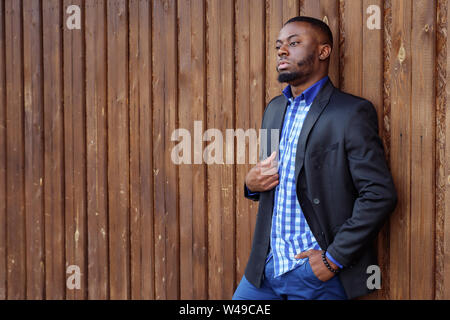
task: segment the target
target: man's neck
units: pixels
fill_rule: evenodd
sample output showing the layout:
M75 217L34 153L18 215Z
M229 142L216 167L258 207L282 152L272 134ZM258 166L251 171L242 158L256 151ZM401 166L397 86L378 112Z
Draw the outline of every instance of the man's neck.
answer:
M300 95L307 89L320 80L326 76L328 75L326 74L320 74L312 77L303 82L299 83L290 83L292 95L295 98Z

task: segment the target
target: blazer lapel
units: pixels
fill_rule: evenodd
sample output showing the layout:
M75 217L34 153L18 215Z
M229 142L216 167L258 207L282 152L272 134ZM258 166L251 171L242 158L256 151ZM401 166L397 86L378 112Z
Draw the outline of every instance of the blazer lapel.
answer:
M295 173L295 178L298 182L298 176L303 166L304 162L304 158L306 147L306 143L310 132L319 117L325 108L329 101L331 95L333 91L334 87L331 81L329 79L324 85L319 92L314 100L306 117L303 124L299 138L296 154Z

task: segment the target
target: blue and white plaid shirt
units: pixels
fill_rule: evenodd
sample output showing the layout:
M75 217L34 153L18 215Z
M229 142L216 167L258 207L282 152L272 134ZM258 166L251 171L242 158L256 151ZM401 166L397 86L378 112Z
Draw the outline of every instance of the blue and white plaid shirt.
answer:
M274 207L273 211L271 237L271 251L268 257L269 260L273 255L274 261L274 270L275 278L287 272L304 263L306 259L296 259L295 255L311 249L315 249L320 250L320 247L311 231L305 218L297 198L296 189L295 165L297 145L302 127L304 121L314 99L321 88L328 79L328 76L313 84L299 96L294 99L290 86L286 87L283 91L283 93L289 101L288 103L279 146L279 183L275 190Z

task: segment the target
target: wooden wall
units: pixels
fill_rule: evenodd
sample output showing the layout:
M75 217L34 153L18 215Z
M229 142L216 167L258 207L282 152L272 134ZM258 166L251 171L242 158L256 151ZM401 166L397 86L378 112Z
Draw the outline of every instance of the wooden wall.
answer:
M450 66L447 32L450 12L448 0L64 0L0 0L0 299L229 299L242 276L250 250L257 204L243 198L243 180L251 165L215 164L175 165L171 160L171 152L176 143L170 139L175 128L186 128L194 135L194 121L201 121L201 132L208 129L259 128L265 104L282 90L275 72L275 40L283 22L299 14L318 17L327 21L333 31L335 44L330 74L334 84L346 91L370 99L377 108L381 134L399 194L399 205L377 239L383 277L381 290L367 299L450 299L450 111L447 103L450 92L447 82ZM66 24L70 4L81 7L81 30L69 30ZM68 289L66 267L78 265L82 272L80 289ZM371 4L380 7L381 29L368 29L366 21L374 14L366 11ZM192 152L201 156L203 148Z

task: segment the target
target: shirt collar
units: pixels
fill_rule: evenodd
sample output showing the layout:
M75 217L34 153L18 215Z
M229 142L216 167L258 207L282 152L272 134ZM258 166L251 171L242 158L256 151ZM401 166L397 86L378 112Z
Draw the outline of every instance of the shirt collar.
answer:
M325 77L318 81L308 88L300 95L295 98L301 100L305 99L306 105L310 105L314 100L320 90L325 83L329 78L330 77L326 76ZM294 98L291 91L291 87L289 84L283 91L284 96L290 101L295 100L292 98Z

